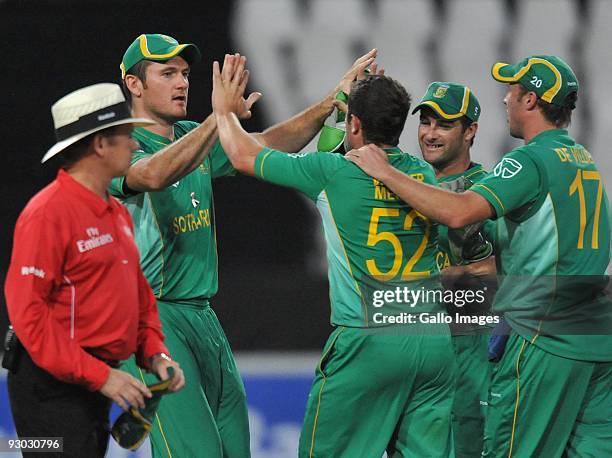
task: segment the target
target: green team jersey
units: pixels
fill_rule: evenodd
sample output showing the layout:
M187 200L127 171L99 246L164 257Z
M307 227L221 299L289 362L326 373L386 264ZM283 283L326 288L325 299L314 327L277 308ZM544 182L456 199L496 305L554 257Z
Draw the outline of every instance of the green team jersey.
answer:
M130 212L134 221L136 242L140 251L142 268L156 296L164 301L199 301L213 297L218 289L217 257L212 185L212 178L234 174L234 170L218 141L199 167L175 183L163 190L155 192L134 193L125 186L125 177L115 178L108 191L120 199ZM132 136L140 143L140 149L133 153L132 164L141 159L152 155L173 142L144 128L136 128ZM178 139L197 127L197 122L181 121L174 124L174 138Z
M498 272L504 276L494 301L494 310L502 313L515 331L549 353L569 358L590 361L612 361L612 304L605 295L604 288L607 281L605 273L610 260L610 230L608 202L602 179L589 152L571 138L566 130L554 129L543 132L524 145L506 154L491 173L470 189L489 201L500 219L497 226Z
M315 203L322 218L324 233L326 238L332 324L353 327L373 327L378 325L374 314L401 310L403 312L442 312L443 308L433 301L415 300L409 308L403 298L384 305L373 305L376 292L406 287L412 290L439 288L439 272L435 259L437 248L437 226L403 202L380 182L368 176L341 155L319 152L291 155L264 148L255 159L255 175L269 182L298 189ZM396 148L386 150L390 163L398 169L426 183L436 183L434 172L429 164Z

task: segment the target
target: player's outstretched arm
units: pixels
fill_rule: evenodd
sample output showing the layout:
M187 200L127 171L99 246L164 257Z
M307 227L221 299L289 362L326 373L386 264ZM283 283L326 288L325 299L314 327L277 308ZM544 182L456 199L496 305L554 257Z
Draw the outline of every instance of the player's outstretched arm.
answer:
M130 189L141 192L161 190L181 179L199 166L214 146L218 138L216 119L212 113L205 121L186 135L161 150L155 154L141 159L131 166L126 177L126 184ZM236 107L236 114L241 119L247 119L251 117L251 108L263 94L256 92L249 95L247 99L241 98Z
M136 162L130 167L126 176L126 184L131 190L141 192L161 190L181 179L200 165L207 155L217 140L217 132L215 116L209 115L205 121L186 135L161 150L155 154L141 159Z
M213 64L213 81L212 104L218 128L219 137L224 150L235 168L239 171L250 175L254 175L254 165L256 156L264 147L255 137L247 133L242 127L237 115L243 107L243 96L249 76L248 70L243 69L247 59L237 54L235 55L226 55L222 71L217 60Z
M370 144L358 149L350 151L345 157L359 166L366 173L384 183L388 188L409 205L427 217L439 222L451 228L460 228L472 223L493 217L494 212L489 203L481 196L469 190L463 193L456 193L417 181L391 166L384 151L375 145Z
M290 152L298 152L308 144L320 131L326 118L330 115L334 107L335 94L341 90L348 94L350 90L351 83L359 77L363 75L366 68L373 64L377 54L377 49L373 49L357 59L340 80L336 87L320 101L294 116L267 129L261 133L252 135L263 145L273 149Z

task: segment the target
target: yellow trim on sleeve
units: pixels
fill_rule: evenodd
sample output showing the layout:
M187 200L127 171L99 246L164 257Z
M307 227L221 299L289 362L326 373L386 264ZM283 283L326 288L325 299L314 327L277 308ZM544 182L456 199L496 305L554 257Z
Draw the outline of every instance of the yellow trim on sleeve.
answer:
M527 64L511 77L505 77L500 74L500 69L509 65L505 63L496 63L492 69L492 75L497 81L509 83L516 82L526 74L534 64L541 64L546 66L555 74L556 80L555 84L541 96L542 100L551 103L552 100L557 94L561 88L562 80L561 74L555 66L547 60L539 58L532 58L528 60Z
M263 178L264 178L264 170L263 172L264 167L264 163L267 157L271 154L273 150L270 150L266 153L265 153L261 160L260 165L260 177Z
M447 113L441 108L439 104L433 101L425 101L421 104L427 105L433 108L439 115L448 120L455 119L459 118L466 115L469 102L469 98L470 92L469 88L465 87L463 96L462 105L458 113L452 114Z
M497 201L501 208L504 213L505 213L505 208L502 202L498 196L488 187L485 185L478 183L477 183L470 189L474 190L472 189L476 187L481 187L491 194ZM500 216L502 215L497 215Z

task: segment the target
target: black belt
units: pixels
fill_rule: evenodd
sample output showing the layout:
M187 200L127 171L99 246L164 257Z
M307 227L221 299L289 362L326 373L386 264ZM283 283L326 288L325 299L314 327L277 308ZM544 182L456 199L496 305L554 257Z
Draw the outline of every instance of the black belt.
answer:
M87 353L99 360L103 362L112 368L116 369L120 368L121 364L121 360L116 360L104 358L97 355L93 353L89 350L88 349L84 349Z
M95 356L95 357L109 366L114 369L119 369L121 365L121 361L119 360L113 360L102 358Z

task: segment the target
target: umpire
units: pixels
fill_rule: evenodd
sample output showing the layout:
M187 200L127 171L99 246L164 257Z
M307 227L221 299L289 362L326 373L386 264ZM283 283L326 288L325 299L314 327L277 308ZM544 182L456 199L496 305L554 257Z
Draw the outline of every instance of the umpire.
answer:
M109 437L109 412L112 399L126 411L129 406L144 407L144 397L151 398L151 392L144 384L118 368L120 362L135 354L139 365L166 380L168 368L173 367L175 375L169 391L181 389L185 381L181 369L167 354L154 296L140 268L138 251L133 236L133 224L128 211L105 191L112 178L127 173L132 153L138 146L131 136L134 125L152 124L150 120L131 117L120 88L114 84L104 83L87 87L68 94L52 106L52 113L58 142L43 157L42 163L60 153L64 162L55 180L32 198L19 216L15 230L12 256L5 286L6 301L10 320L18 338L5 356L5 366L9 366L8 384L11 409L19 437L63 437L63 456L104 457Z

